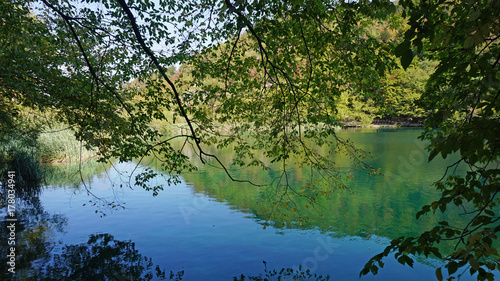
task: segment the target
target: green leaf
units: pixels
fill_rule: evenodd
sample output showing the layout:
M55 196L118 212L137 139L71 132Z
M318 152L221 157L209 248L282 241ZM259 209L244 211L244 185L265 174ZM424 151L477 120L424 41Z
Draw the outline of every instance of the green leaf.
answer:
M449 275L451 275L455 273L458 269L458 263L454 262L451 262L447 264L448 272Z
M470 258L469 262L472 268L477 271L478 269L479 271L480 266L479 262L474 258L472 258L474 257Z
M444 280L443 279L443 277L441 267L440 267L438 268L437 268L435 272L436 278L440 281Z
M436 156L438 155L439 151L437 149L433 149L433 151L432 149L429 155L428 160L428 161L432 161L435 157Z
M440 204L439 207L440 210L443 214L446 210L446 205L444 204Z
M401 64L404 69L407 69L410 65L413 59L413 53L411 49L408 49L404 51L404 52L401 56Z
M401 43L395 48L394 53L397 57L401 57L410 49L411 45L410 41L406 40Z

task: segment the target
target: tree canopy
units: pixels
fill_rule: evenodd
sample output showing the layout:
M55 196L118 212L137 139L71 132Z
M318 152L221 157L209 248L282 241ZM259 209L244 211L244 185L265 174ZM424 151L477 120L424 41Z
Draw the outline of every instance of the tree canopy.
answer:
M441 199L422 209L417 216L458 206L471 218L467 226L444 222L419 236L395 239L386 250L369 261L360 274L375 273L383 264L382 259L394 251L399 263L413 265L412 255L432 255L445 259L449 278L460 268L477 274L478 280L493 279L492 270L500 269L499 257L494 244L498 230L499 153L499 27L500 2L494 0L466 1L403 0L396 4L389 1L327 1L305 0L281 1L252 1L168 0L135 2L123 0L51 1L12 0L0 2L0 129L4 135L37 135L40 128L20 118L27 108L66 124L73 129L78 140L97 151L101 161L117 158L126 161L151 155L159 159L175 183L181 173L195 169L185 149L188 145L202 164L213 163L223 168L231 179L244 182L249 180L233 177L227 167L232 164L268 168L269 162L261 159L260 153L272 163L280 163L282 170L273 183L275 203L292 209L294 202L286 195L293 191L313 203L316 197L344 187L347 177L328 157L321 156L313 147L328 145L333 153L346 153L358 165L375 174L380 172L364 162L367 153L335 134L344 117L369 122L365 115L389 116L393 114L426 119L422 139L430 141L430 158L458 153L469 168L467 175L454 175L452 166L435 187L442 191ZM287 165L291 160L312 168L311 186L295 187L287 179ZM233 163L225 163L208 149L214 146L218 148L232 147L236 154ZM443 257L436 246L442 240L457 240L455 252ZM137 178L146 187L151 174L145 173ZM328 184L322 187L313 184L318 177ZM172 130L162 131L155 123L171 126ZM183 66L175 75L169 68L174 65ZM401 72L417 66L426 71ZM440 267L435 277L444 279Z
M499 36L499 19L500 3L496 1L460 1L456 2L436 1L400 1L404 9L403 16L408 18L409 29L405 33L405 39L394 51L400 57L403 67L408 67L414 55L425 56L440 63L426 84L426 90L420 101L432 110L425 124L425 131L421 137L430 141L430 161L439 154L445 158L453 153L459 153L461 160L449 167L442 180L435 183L436 188L442 191L442 197L437 201L425 206L417 214L417 218L430 212L445 211L456 206L462 209L464 215L471 217L466 225L456 225L452 222L443 221L431 230L423 232L420 237L402 237L391 242L384 252L373 258L366 266L362 273L377 272L377 266L383 266L381 259L393 251L400 263L413 264L409 255L420 254L427 255L432 254L447 261L445 267L450 280L468 271L472 274L477 273L478 280L493 280L494 276L490 271L499 268L499 258L495 242L500 227L498 223L498 194L500 190L499 163L499 116L500 103L498 98L500 93L499 72L500 53ZM446 240L456 241L455 251L451 255L443 256L436 247L439 242ZM452 170L462 162L470 168L466 175L455 175ZM437 279L442 280L444 275L440 267L436 271Z

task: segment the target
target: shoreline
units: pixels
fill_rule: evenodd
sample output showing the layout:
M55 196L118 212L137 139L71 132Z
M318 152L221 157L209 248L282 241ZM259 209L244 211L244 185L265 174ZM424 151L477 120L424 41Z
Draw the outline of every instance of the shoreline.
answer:
M354 121L351 121L347 122L341 122L341 123L344 127L351 128L373 128L388 127L392 127L396 128L400 127L409 128L424 128L423 123L401 122L394 121L392 122L386 122L388 121L380 122L374 122L369 125L363 125L362 123Z

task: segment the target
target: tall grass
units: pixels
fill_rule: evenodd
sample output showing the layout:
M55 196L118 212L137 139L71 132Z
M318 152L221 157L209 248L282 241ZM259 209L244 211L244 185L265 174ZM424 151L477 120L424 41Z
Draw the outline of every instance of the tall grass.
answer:
M72 131L61 127L40 133L35 141L31 139L27 140L21 135L15 135L4 138L0 145L0 182L6 182L8 171L16 171L16 182L22 185L29 186L36 186L40 184L44 176L44 172L42 168L42 163L52 163L56 162L75 163L83 159L91 158L93 153L83 147L82 143L76 140Z
M82 143L76 140L76 139L72 130L61 128L46 131L41 133L38 139L38 147L42 158L42 162L46 163L61 162L75 162L92 157L92 151L87 150Z

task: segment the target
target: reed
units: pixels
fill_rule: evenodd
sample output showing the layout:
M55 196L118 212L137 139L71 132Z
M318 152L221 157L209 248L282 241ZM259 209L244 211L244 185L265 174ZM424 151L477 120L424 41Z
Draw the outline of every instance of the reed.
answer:
M77 141L72 130L61 128L52 128L51 130L40 133L36 140L31 139L27 140L20 135L7 137L0 144L0 182L6 182L8 171L16 171L17 182L23 185L30 186L34 186L39 185L44 177L44 170L41 163L76 163L83 159L90 159L93 155L92 151L85 149L81 142Z
M54 129L41 133L38 139L38 148L40 152L42 162L46 163L63 162L75 162L92 157L93 155L92 151L86 149L83 144L76 139L72 130L61 128L57 129Z

